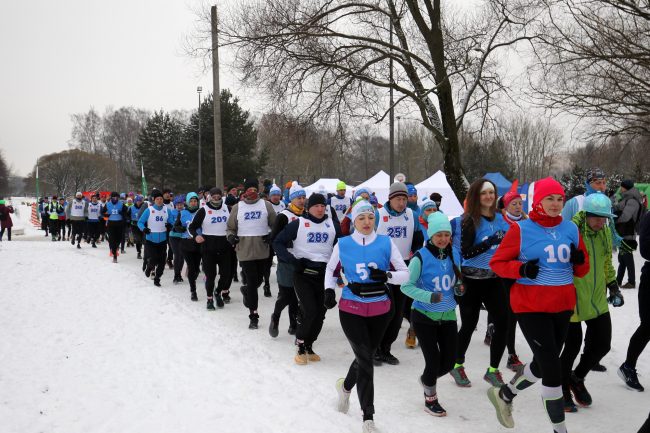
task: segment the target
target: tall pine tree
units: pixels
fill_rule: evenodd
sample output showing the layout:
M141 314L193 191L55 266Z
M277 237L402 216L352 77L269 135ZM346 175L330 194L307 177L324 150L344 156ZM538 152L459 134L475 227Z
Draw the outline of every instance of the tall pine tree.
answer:
M142 161L149 186L161 189L178 187L178 179L188 175L183 163L184 158L182 142L183 138L183 123L161 110L153 114L147 121L136 143L136 152L138 159Z
M221 92L220 105L221 103L224 182L227 185L216 185L222 188L233 183L239 183L247 178L256 177L261 174L265 157L256 154L257 133L248 111L243 110L239 103L239 99L233 96L227 88ZM193 113L186 129L182 152L185 159L184 164L186 176L178 182L183 182L182 187L192 190L196 188L198 167L198 122L200 114L201 125L202 181L203 185L215 186L213 108L213 95L209 94L201 103L199 113Z

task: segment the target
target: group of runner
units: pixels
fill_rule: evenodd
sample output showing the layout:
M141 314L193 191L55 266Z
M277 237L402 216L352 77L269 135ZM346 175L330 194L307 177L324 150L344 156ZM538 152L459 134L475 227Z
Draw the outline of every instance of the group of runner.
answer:
M420 378L426 411L435 416L446 416L435 389L438 378L450 373L459 388L472 386L465 365L466 354L482 308L486 308L491 326L490 353L483 379L489 383L488 397L503 427L513 428L512 406L515 396L540 380L543 405L555 433L566 433L565 413L592 405L592 397L585 385L586 376L609 351L612 333L608 304L618 308L624 304L612 263L612 252L622 244L614 229L611 200L603 193L606 180L603 171L593 168L587 179L587 193L565 203L565 192L559 183L550 177L536 181L531 211L526 215L516 185L499 199L494 183L480 178L469 186L462 215L451 220L441 210L441 196L434 193L422 200L412 184L393 182L386 202L380 205L372 192L361 187L349 198L346 184L340 181L334 193L307 193L296 181L287 185L284 192L277 185L262 191L256 179L246 180L241 188L231 187L225 197L221 189L206 187L174 198L169 190L154 190L146 200L142 195L113 193L107 198L77 194L70 202L56 197L40 206L53 240L68 240L79 249L83 239L94 247L107 237L113 263L132 243L143 262L143 272L159 287L166 266L173 270L176 285L188 280L191 301L198 301L197 282L202 269L209 311L231 302L231 286L241 266L241 292L250 330L259 328L259 287L267 298L272 296L269 279L275 256L278 293L267 331L273 339L278 336L281 313L288 307L288 333L295 336L295 363L301 365L321 361L314 349L328 311L338 305L339 322L355 356L346 374L336 382L339 412L348 412L351 389L356 388L363 415L363 433L378 431L374 423L374 366L400 364L391 351L406 317L409 323L405 343L410 349L420 345L425 365ZM636 373L636 361L649 340L647 279L643 271L639 290L642 323L630 342L628 357L617 371L628 387L643 392ZM514 344L517 323L534 356L526 365L519 360ZM642 256L650 261L650 221L643 220L639 244ZM504 381L500 368L506 346L509 354L506 366L515 373L511 381ZM583 353L577 366L573 366L583 344L582 322L587 323ZM458 310L462 326L456 325Z

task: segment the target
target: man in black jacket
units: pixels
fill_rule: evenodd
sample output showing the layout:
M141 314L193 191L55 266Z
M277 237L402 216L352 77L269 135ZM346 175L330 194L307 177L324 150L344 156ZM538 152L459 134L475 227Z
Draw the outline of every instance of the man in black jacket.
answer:
M623 242L620 248L618 256L619 265L617 275L617 281L620 287L624 289L631 289L636 287L635 278L635 266L633 253L637 248L636 234L637 224L642 214L642 198L639 191L635 188L632 180L626 179L621 184L621 199L615 206L615 212L617 216L615 227L618 234L623 238ZM623 285L622 283L626 270L628 274L628 282Z

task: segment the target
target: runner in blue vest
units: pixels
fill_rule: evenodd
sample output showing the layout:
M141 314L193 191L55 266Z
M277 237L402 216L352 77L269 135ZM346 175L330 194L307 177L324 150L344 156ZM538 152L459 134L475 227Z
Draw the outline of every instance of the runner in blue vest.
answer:
M156 190L151 194L155 204L145 209L138 221L138 228L146 235L145 248L145 274L148 278L154 274L154 285L160 286L160 279L164 271L167 248L167 227L171 226L172 221L170 220L168 208L163 204L163 196L160 191Z
M148 206L144 201L144 197L138 194L134 200L134 205L129 208L130 213L130 217L131 231L136 249L137 253L137 259L142 259L142 254L143 234L140 230L137 225L139 218L144 211Z
M425 411L435 416L446 416L446 412L438 402L436 388L437 378L446 374L453 368L457 346L456 303L454 295L462 296L464 289L460 281L459 256L454 257L451 242L451 226L446 216L437 212L429 215L427 221L428 240L425 246L415 253L409 264L409 281L401 286L402 292L413 299L411 315L411 322L420 343L425 361L425 368L420 380L424 390L425 400Z
M186 208L180 212L180 220L175 221L172 231L177 233L180 231L182 235L181 244L181 254L187 266L187 275L190 288L192 301L198 301L198 296L196 292L196 281L200 273L201 255L201 250L200 245L190 233L187 229L192 220L199 209L199 197L195 192L189 192L186 197ZM215 309L212 296L209 296L207 303L207 309L211 310Z
M465 355L478 321L482 303L494 319L495 333L490 346L490 362L483 379L493 385L503 384L503 379L498 368L505 350L507 329L507 296L501 279L490 269L489 262L509 227L496 208L496 188L493 183L485 179L479 179L471 184L466 197L466 211L462 218L460 246L462 261L461 268L467 293L458 301L462 324L458 334L458 351L456 363L451 373L458 386L465 387L472 386L464 370Z
M338 269L340 265L348 282L343 288L339 304L339 316L342 327L355 355L346 377L338 379L336 386L338 394L338 410L344 413L348 412L350 392L355 385L363 414L363 433L376 431L374 423L374 409L373 358L394 313L394 307L388 295L387 283L399 285L408 281L408 270L397 247L389 236L375 234L375 210L367 200L361 200L352 209L350 217L355 229L352 235L340 239L334 248L326 269L325 284L325 306L329 309L336 306L335 289L339 284Z
M113 258L113 263L117 263L118 249L123 236L124 220L125 222L127 209L119 199L119 193L115 192L112 192L109 200L104 208L104 215L108 217L107 221L106 232L108 236L110 253Z
M186 230L180 223L182 211L185 209L185 198L181 195L176 195L173 200L173 209L169 210L169 215L170 221L173 227L169 234L169 245L173 252L172 257L174 274L173 283L178 284L182 283L183 281L181 274L183 268L184 260L183 254L181 248L181 241L183 234ZM194 290L194 297L196 297L196 291Z

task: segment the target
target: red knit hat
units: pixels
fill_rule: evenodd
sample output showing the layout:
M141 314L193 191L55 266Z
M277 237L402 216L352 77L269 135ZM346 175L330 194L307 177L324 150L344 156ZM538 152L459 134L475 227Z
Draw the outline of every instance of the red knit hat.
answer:
M517 198L521 198L520 194L518 192L518 180L515 180L512 184L512 185L509 191L505 194L504 195L502 199L504 209L508 207L508 206L513 200Z
M546 197L553 194L558 194L565 198L565 193L563 188L560 183L551 177L546 178L542 179L535 182L534 186L533 207L535 207Z

